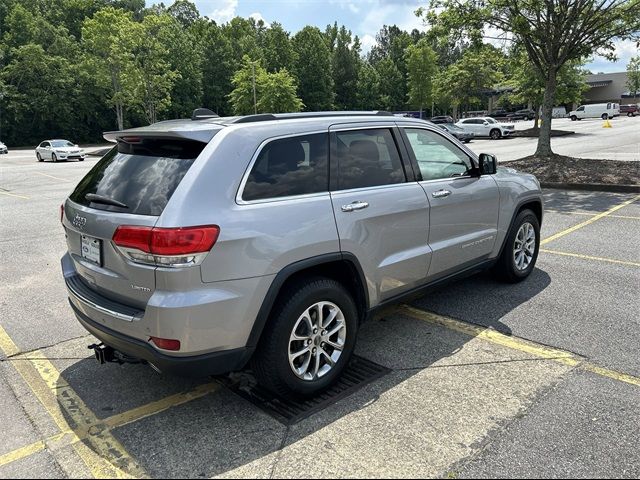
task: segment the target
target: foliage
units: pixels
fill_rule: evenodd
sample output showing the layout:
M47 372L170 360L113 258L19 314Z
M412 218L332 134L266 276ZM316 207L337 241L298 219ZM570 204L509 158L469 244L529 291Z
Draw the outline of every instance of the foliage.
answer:
M640 95L640 55L639 55L632 58L629 63L627 67L628 79L627 86L631 95L636 96Z
M426 39L422 39L414 45L410 45L406 50L405 57L407 65L408 95L410 104L418 107L421 112L423 107L430 104L433 98L433 78L437 69L437 59L436 54L428 43Z
M334 95L331 62L331 53L320 30L315 27L306 26L294 36L292 42L296 57L293 72L298 80L298 93L308 111L317 111L332 110L334 101Z

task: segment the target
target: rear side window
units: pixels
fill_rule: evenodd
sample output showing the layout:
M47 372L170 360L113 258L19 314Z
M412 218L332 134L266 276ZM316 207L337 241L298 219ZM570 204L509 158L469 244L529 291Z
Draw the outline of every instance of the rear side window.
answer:
M343 190L401 183L406 181L405 174L397 147L390 129L367 129L365 130L343 131L335 133L336 141L338 168L338 189Z
M70 197L73 202L93 208L117 212L157 216L161 214L169 200L196 158L207 144L201 142L166 139L132 139L130 143L121 142L101 159L81 181ZM103 198L96 201L96 195Z
M328 191L328 137L326 133L297 136L274 140L265 145L260 152L247 179L242 195L242 200L249 201L271 199L288 196L310 194Z

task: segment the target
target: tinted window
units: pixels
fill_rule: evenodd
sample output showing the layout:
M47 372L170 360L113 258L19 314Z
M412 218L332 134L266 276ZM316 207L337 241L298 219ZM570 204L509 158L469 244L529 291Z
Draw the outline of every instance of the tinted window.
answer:
M312 134L275 140L267 144L260 152L246 183L242 196L243 200L256 200L306 194L328 191L328 139L327 134Z
M578 111L584 111L585 107L584 106L580 106L577 110Z
M55 147L72 147L75 145L74 144L66 140L56 140L52 141L52 146Z
M39 145L44 148L49 146L49 142L45 142L47 141L41 143L43 144Z
M342 190L400 183L406 182L406 178L400 157L391 131L387 129L367 129L352 131L336 132L338 175L338 188Z
M442 136L430 131L419 129L405 129L406 134L422 175L423 180L430 180L447 178L469 174L472 165L470 159L465 153Z
M105 155L80 182L70 197L72 201L92 208L144 215L160 215L177 187L188 170L206 144L200 142L153 139L145 139L134 144L119 142L118 146ZM100 195L124 204L127 208L88 201L85 196L89 193Z

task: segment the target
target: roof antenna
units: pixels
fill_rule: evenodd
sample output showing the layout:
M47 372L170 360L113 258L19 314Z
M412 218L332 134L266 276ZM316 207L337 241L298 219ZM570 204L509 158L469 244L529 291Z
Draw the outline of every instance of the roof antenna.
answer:
M199 120L211 118L218 118L220 117L216 113L209 109L205 108L198 108L193 111L191 118L191 120Z

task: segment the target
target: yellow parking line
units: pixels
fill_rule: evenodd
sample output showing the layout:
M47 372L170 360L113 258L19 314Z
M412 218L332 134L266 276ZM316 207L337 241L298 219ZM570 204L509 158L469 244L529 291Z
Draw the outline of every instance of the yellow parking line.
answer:
M596 215L589 219L572 227L568 228L549 237L548 237L540 242L540 245L544 245L548 243L564 236L586 226L619 210L620 209L625 207L639 199L640 199L640 194L632 199L626 201L606 211Z
M635 262L623 261L614 259L592 256L585 255L566 252L544 249L540 249L540 252L558 255L573 257L588 260L592 260L613 263L631 266L635 266L640 267L640 263Z
M165 398L119 414L114 415L103 420L91 427L97 431L109 431L157 414L174 407L182 405L207 395L216 391L220 388L219 384L211 382L206 384L199 385L190 391L172 395ZM77 434L68 429L46 439L15 450L4 455L0 456L0 466L16 461L38 452L45 448L60 448L65 446L78 444L89 437L91 428ZM68 441L62 442L66 436L72 436Z
M39 172L33 172L35 173L39 175L40 175L54 179L63 181L67 182L70 181L70 180L43 173Z
M0 326L0 350L8 357L15 355L20 352L19 348L17 346L9 336L2 326Z
M31 444L0 456L0 466L2 466L29 456L39 452L45 449L46 445L44 441L39 441Z
M29 199L30 197L22 195L14 194L8 192L0 191L0 194L15 197L25 199Z
M49 389L49 394L53 394L41 400L48 412L55 418L61 431L66 431L69 427L62 415L60 407L76 426L74 432L89 444L91 448L83 443L74 443L74 448L96 478L138 478L146 475L143 469L128 453L116 438L106 428L100 428L100 421L86 405L69 384L65 381L50 360L35 359L30 360L30 364L36 371ZM32 352L33 357L43 357L42 352Z
M413 318L421 320L472 336L500 345L569 366L579 367L596 374L634 385L640 386L640 378L595 365L572 353L542 345L517 337L506 335L490 329L458 320L442 316L406 305L401 305L397 311Z
M548 209L544 211L547 213L564 214L569 215L592 216L590 217L600 215L596 213L580 212L572 212L568 211L550 210ZM640 220L640 216L618 215L612 214L607 216L607 218L614 218L625 219Z

